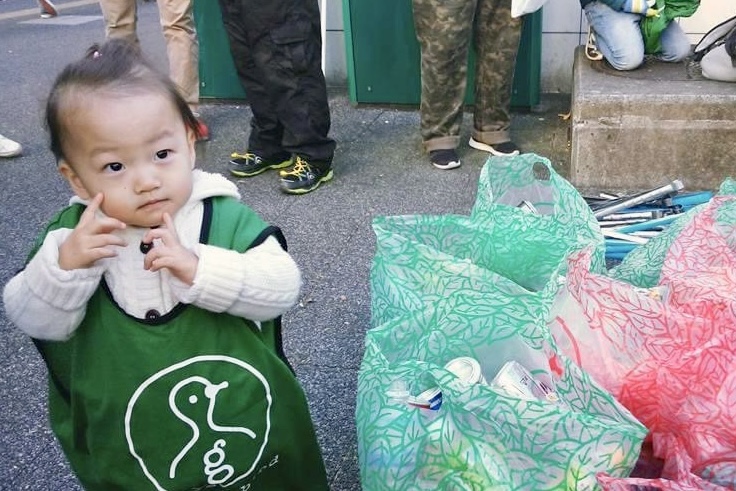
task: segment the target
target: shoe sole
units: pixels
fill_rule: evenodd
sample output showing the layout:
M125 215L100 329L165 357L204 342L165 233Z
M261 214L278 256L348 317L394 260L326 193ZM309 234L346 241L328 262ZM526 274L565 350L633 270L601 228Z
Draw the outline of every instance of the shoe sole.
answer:
M327 182L332 180L334 174L332 168L328 173L317 181L311 187L307 188L300 188L292 189L285 187L282 182L281 190L285 193L290 194L299 195L308 193L318 188L323 182Z
M469 146L475 149L487 152L495 156L514 156L519 155L519 151L517 150L513 152L509 153L505 153L497 151L491 146L475 140L472 137L469 141Z
M442 170L449 170L457 168L461 166L461 162L462 161L459 160L455 161L451 161L444 165L433 163L431 164L436 168Z
M260 174L268 170L273 169L281 169L287 167L291 164L291 159L279 163L264 167L263 168L253 172L246 172L233 169L229 169L231 174L237 177L252 177ZM232 164L232 160L230 163Z
M603 56L597 48L595 35L590 26L588 28L588 35L586 41L585 54L588 59L592 61L599 61L603 59Z

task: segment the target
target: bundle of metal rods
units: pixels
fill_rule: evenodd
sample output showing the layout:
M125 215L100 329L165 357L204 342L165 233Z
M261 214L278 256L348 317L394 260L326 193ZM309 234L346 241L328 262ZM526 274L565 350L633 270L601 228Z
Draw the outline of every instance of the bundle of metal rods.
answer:
M685 193L683 183L678 179L662 186L631 195L600 193L596 196L584 196L599 224L605 238L606 258L610 260L622 260L629 252L660 234L680 214L697 205L708 202L713 196L713 192L707 191Z

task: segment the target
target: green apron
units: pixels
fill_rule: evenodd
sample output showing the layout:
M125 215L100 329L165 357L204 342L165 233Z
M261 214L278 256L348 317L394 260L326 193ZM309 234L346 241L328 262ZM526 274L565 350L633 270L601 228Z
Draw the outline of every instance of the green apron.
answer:
M281 351L279 319L262 323L260 329L251 321L182 304L163 316L147 315L146 319L135 319L119 309L103 281L88 303L85 318L71 339L65 342L36 341L50 373L49 406L51 425L80 481L87 490L116 491L225 489L230 490L328 490L325 470L303 391ZM230 197L206 200L201 242L242 252L281 231L264 223L253 211ZM85 207L75 204L61 212L45 232L61 227L74 228Z

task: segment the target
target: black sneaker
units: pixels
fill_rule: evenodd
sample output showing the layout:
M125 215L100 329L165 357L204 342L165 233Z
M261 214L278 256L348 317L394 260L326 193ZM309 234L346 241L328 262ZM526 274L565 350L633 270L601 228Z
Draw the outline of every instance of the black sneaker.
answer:
M431 163L438 169L447 170L460 167L461 163L455 149L439 149L430 151L429 154Z
M469 141L469 146L476 149L487 152L495 156L514 156L520 154L521 150L517 145L510 141L500 143L491 145L478 141L471 137Z
M259 174L269 169L278 169L286 167L291 164L291 157L270 159L262 157L253 153L237 154L239 153L231 153L231 159L229 162L231 174L240 177L251 177Z
M333 172L329 163L323 167L311 164L305 159L299 156L295 156L292 167L287 170L283 170L279 172L281 179L281 190L288 194L304 194L312 191L319 187L321 183L329 181L333 178Z

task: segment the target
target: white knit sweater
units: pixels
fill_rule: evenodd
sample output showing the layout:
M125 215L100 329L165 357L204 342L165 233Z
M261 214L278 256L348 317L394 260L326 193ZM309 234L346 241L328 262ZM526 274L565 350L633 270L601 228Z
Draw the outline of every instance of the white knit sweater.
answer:
M187 303L215 312L224 312L257 321L272 319L282 314L296 303L301 285L300 272L295 262L273 237L243 253L198 243L203 216L203 199L216 196L241 198L234 184L218 174L210 174L195 169L193 190L189 200L175 215L174 224L181 244L198 255L198 267L192 287L184 284L165 270L154 272L144 270L140 242L148 229L129 227L119 232L128 245L119 249L116 257L99 260L92 268L67 271L58 266L58 248L71 233L71 229L60 229L49 233L38 252L24 270L11 279L5 287L3 297L8 318L30 336L41 339L62 340L70 338L84 317L87 303L97 288L103 275L115 300L121 308L134 317L142 318L152 309L163 315L180 303ZM83 202L75 197L70 202Z

